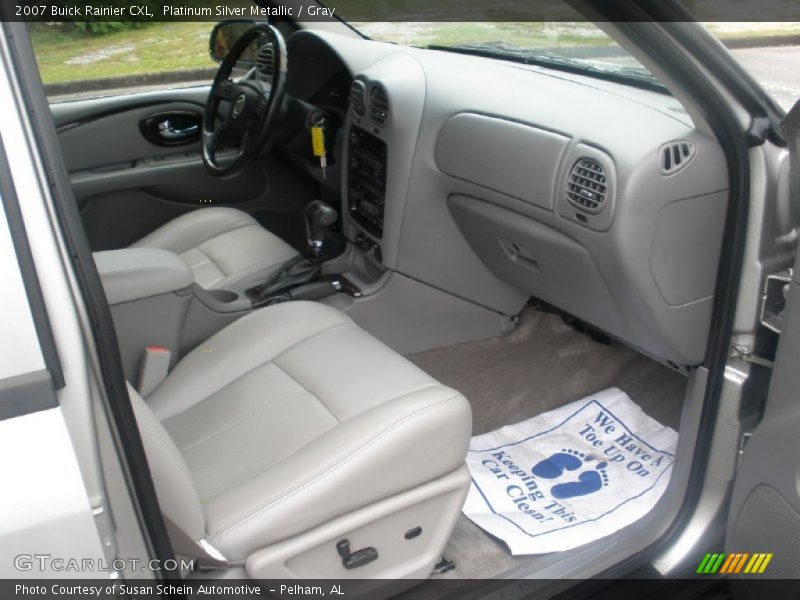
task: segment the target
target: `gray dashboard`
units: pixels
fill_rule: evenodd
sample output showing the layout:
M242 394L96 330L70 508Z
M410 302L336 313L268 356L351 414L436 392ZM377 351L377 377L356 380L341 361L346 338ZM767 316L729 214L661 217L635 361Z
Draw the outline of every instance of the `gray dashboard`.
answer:
M347 218L347 236L366 235L380 246L383 267L502 314L516 315L532 295L580 318L656 358L679 365L696 365L703 362L728 195L725 159L716 141L695 129L678 102L668 95L580 75L441 51L407 48L307 31L297 35L313 37L336 53L368 91L379 85L388 100L387 116L378 123L349 111L344 128L356 125L384 141L388 151L384 227L379 237ZM347 177L343 177L343 204L347 206Z

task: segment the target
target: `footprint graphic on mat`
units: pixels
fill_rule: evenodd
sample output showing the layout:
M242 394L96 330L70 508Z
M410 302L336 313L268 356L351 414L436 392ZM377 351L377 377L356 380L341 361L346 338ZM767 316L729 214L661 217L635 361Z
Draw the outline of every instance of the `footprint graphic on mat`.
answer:
M592 468L586 470L577 475L577 480L556 484L549 490L555 499L567 499L591 494L598 491L608 484L607 463L603 460ZM556 479L561 477L567 472L575 471L595 460L594 456L585 454L576 450L562 449L562 451L554 454L538 463L533 467L532 472L535 476L547 479Z

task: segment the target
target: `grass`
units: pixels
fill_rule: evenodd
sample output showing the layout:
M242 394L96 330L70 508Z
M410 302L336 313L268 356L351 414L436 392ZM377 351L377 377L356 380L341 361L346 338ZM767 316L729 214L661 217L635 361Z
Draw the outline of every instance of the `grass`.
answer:
M212 68L216 65L208 56L208 38L213 24L205 22L157 22L143 28L100 35L81 32L68 25L35 24L30 27L31 37L43 82L47 84L203 68Z

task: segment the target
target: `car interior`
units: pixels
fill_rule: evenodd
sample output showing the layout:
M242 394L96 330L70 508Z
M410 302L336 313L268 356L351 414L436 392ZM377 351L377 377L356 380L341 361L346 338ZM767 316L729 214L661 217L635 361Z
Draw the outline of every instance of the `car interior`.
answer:
M620 388L654 419L681 433L698 415L692 382L705 355L728 196L728 174L722 148L698 115L665 90L579 72L447 51L401 46L313 28L231 22L214 28L211 51L221 62L213 84L52 103L51 110L76 200L114 320L125 376L160 504L175 552L222 564L225 576L254 578L485 578L503 575L564 574L602 551L625 553L648 526L644 520L583 548L554 555L516 556L460 513L471 480L464 463L471 437L516 423L610 387ZM235 40L224 55L214 46L224 34ZM680 498L667 494L652 516Z

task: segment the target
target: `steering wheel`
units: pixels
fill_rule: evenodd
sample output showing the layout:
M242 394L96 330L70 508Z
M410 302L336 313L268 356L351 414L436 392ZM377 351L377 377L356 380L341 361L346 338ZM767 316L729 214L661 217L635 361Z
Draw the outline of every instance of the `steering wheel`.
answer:
M266 142L279 115L285 94L287 67L287 53L284 38L276 28L265 23L253 26L239 38L223 60L212 84L204 112L202 138L202 157L207 170L213 175L222 177L238 173L252 161ZM230 78L234 68L241 56L254 40L265 41L259 45L258 56L268 53L267 46L271 46L272 56L272 74L259 73L259 68L252 69L242 80L235 82ZM223 160L219 162L217 154L222 150L236 150L232 158L226 151Z

